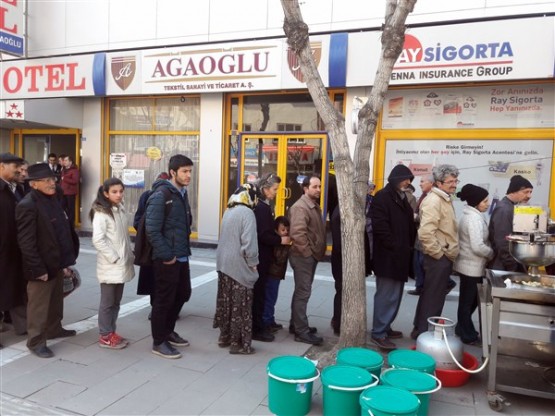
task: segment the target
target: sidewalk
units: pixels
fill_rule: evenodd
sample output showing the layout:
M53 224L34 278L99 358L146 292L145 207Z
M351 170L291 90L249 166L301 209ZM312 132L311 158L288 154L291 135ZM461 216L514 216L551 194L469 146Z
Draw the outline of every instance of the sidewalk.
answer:
M116 351L99 348L96 317L99 299L99 288L95 272L96 255L89 238L81 238L81 252L77 266L82 278L82 286L66 299L64 326L79 331L77 336L48 343L56 356L50 359L41 359L29 354L25 344L25 337L15 335L11 330L0 334L0 342L5 346L0 352L0 415L269 415L266 366L269 360L279 355L303 355L311 346L295 342L287 330L279 331L273 343L253 342L257 353L251 356L230 355L227 350L217 347L218 330L211 327L216 300L217 276L215 269L215 249L193 249L191 264L193 296L183 309L176 331L191 342L191 347L181 348L183 359L167 360L151 354L150 324L147 318L150 308L148 297L136 295L136 278L126 286L117 331L131 341L128 348ZM464 387L443 389L432 396L429 415L489 415L498 414L489 408L486 396L487 373L474 375ZM320 263L309 304L310 324L318 327L320 335L330 340L336 339L330 326L334 291L329 263ZM508 415L552 415L553 401L512 394L502 394L513 404L502 412ZM408 281L395 328L408 335L397 343L401 348L409 348L414 343L408 338L417 297L405 294L413 281ZM287 327L293 280L290 272L281 286L276 312L278 320ZM322 415L322 390L320 382L315 381L311 415ZM456 288L447 298L444 316L455 318L458 295ZM367 285L369 327L371 323L374 281L369 277ZM466 351L480 357L482 349L466 346Z

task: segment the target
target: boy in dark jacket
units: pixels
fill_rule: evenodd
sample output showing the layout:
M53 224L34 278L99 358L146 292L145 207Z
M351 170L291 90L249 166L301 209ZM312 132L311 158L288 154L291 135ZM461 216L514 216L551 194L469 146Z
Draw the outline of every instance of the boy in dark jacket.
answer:
M263 319L264 324L271 332L275 332L283 328L283 325L276 323L274 314L279 288L280 281L284 279L287 267L290 245L278 245L274 247L272 260L269 266L268 275L269 278L266 284L265 301ZM288 236L290 223L287 217L283 216L279 216L274 220L275 228L275 232L281 237Z

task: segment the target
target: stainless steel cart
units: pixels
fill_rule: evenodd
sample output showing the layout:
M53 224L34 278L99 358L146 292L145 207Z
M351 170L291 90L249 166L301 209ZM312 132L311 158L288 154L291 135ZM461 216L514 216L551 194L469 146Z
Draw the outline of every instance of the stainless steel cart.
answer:
M499 411L509 404L498 391L509 392L555 400L555 381L553 377L555 362L555 289L543 287L532 287L519 283L530 279L527 274L490 270L486 270L486 281L480 293L480 309L484 343L489 343L489 351L484 350L490 358L487 394L490 407L494 410ZM508 286L504 283L507 279L511 280Z

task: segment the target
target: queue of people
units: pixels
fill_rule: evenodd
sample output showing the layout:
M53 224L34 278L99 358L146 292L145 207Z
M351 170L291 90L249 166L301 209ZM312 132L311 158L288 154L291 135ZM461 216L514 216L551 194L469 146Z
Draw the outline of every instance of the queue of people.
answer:
M505 244L505 236L511 233L513 206L530 200L533 185L519 174L511 178L506 197L496 205L488 225L483 215L489 208L488 190L466 183L457 194L459 170L453 165L438 165L421 182L422 196L416 200L407 190L414 178L409 168L398 164L389 173L387 185L373 196L374 185L370 182L366 210L366 229L376 282L370 340L382 350L396 349L393 340L405 336L393 328L408 277L416 277L419 298L410 336L414 339L428 330L427 317L441 315L446 296L452 288L451 273L460 275L460 292L456 331L464 343L476 345L482 341L471 320L477 306L477 286L483 278L486 266L507 271L518 270ZM267 173L257 180L241 185L230 197L222 220L217 255L218 289L213 326L220 329L218 345L231 353L248 355L255 352L251 341L272 342L283 325L275 321L275 311L280 281L284 279L288 261L293 270L294 286L288 330L297 342L320 346L323 341L316 327L310 326L307 311L317 264L324 256L326 249L325 227L320 206L321 183L317 176L307 175L301 185L303 194L290 208L287 216L275 217L271 202L275 199L282 179L275 174ZM0 214L9 219L0 237L0 263L4 276L0 281L0 310L10 312L16 334L27 334L29 350L38 357L47 358L55 355L46 344L48 339L75 335L75 331L63 329L63 282L78 257L79 242L71 221L63 207L65 196L57 183L60 171L54 164L56 155L49 155L49 162L29 166L19 157L7 153L0 155ZM135 222L144 216L146 235L152 246L152 266L143 272L151 303L152 354L176 360L182 356L177 347L186 347L190 343L175 331L177 316L192 294L189 264L192 217L187 192L194 163L183 154L170 157L167 174L161 174L144 197ZM93 226L93 244L97 250L97 275L101 290L98 318L100 348L123 349L128 345L126 339L115 331L124 284L134 278L133 255L123 200L125 187L121 180L111 177L100 186L89 215ZM342 284L340 214L338 205L330 215L332 224L332 267L336 291L331 324L336 335L340 335ZM458 223L452 203L454 193L467 205Z

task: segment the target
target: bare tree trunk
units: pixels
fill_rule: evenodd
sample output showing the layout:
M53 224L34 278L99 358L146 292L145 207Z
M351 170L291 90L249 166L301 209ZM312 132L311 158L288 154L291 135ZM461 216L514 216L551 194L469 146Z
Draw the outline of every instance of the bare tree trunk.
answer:
M355 161L351 159L345 127L345 119L334 107L320 76L310 48L308 27L303 20L298 0L281 0L285 16L284 29L290 48L297 54L306 84L318 112L325 124L329 136L334 158L341 218L343 265L343 292L341 334L336 349L348 346L360 346L365 344L367 327L364 245L365 220L364 211L366 187L369 176L369 161L373 137L393 66L401 51L404 41L404 23L408 14L413 8L416 0L387 0L384 32L382 39L382 55L373 89L368 101L359 113L359 128L355 150Z

